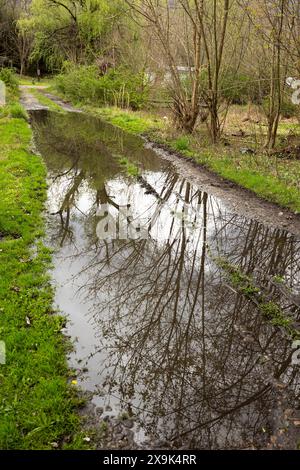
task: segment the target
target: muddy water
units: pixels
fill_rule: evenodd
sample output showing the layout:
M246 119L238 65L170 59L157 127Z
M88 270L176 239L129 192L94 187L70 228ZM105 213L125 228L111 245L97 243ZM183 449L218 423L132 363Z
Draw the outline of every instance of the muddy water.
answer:
M31 114L36 146L46 162L49 178L48 209L48 231L50 243L55 250L53 276L56 286L56 304L70 318L68 332L75 341L75 350L69 360L77 371L80 385L94 394L93 402L107 414L127 416L134 420L134 441L141 446L183 447L206 449L229 448L294 448L300 439L297 424L299 416L299 365L295 364L291 340L282 329L268 323L252 301L237 293L215 261L217 257L225 257L245 272L254 275L257 285L298 323L300 310L300 242L287 232L273 229L235 214L220 201L184 179L171 164L145 147L143 141L93 118L76 114L59 115L45 111L37 111Z

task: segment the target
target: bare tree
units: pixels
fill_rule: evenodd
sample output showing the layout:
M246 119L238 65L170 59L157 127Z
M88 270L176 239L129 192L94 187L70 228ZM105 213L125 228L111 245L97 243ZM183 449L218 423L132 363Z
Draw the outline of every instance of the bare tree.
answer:
M177 127L181 128L188 132L192 132L195 126L200 109L201 100L205 102L208 108L210 116L210 133L212 142L216 142L220 138L221 128L219 115L220 95L220 81L226 43L228 25L230 12L236 1L222 0L215 0L211 1L203 0L179 0L176 4L163 0L158 1L146 0L139 2L132 0L125 0L132 10L146 19L146 24L156 35L164 53L165 61L171 81L171 90L173 101L173 110ZM180 59L176 45L180 42L184 43L184 64L179 63ZM179 64L185 66L187 76L181 77ZM185 25L185 35L180 35L181 24ZM190 93L187 93L186 84L188 78Z

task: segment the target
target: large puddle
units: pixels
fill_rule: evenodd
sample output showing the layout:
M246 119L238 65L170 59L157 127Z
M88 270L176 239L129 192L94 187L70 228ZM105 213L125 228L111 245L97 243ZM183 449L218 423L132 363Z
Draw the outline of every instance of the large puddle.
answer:
M124 414L135 417L135 440L142 446L160 441L166 446L206 449L233 448L295 447L299 434L293 424L299 415L299 367L293 359L292 341L283 329L275 327L265 320L253 302L237 292L214 260L218 257L225 257L245 272L253 274L258 284L290 315L299 321L300 285L300 242L287 232L271 229L255 221L236 215L218 199L202 191L178 174L172 164L144 146L144 142L94 118L72 113L64 115L39 110L31 114L36 146L46 162L49 178L48 215L48 232L51 245L55 250L53 277L56 287L56 304L69 318L68 334L75 340L75 350L70 359L71 365L79 371L79 383L85 389L94 392L94 403L114 415Z

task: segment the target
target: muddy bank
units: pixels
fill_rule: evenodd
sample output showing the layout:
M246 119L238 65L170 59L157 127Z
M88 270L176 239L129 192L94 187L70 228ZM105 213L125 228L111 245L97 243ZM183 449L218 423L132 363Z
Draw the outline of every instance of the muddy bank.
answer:
M171 151L166 145L154 143L145 138L146 145L151 148L162 157L170 161L188 178L196 184L200 185L204 190L218 197L222 198L224 204L228 204L235 212L263 223L272 227L279 227L285 229L300 237L300 215L260 198L251 191L241 187L234 183L224 179L205 168L200 164L196 163L194 159L185 157L178 152Z

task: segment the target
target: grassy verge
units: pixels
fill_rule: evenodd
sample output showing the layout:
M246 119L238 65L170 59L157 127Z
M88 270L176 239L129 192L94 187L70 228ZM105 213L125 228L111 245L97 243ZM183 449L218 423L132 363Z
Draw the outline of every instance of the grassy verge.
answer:
M124 110L114 107L95 108L90 106L81 106L82 109L87 112L96 116L98 116L114 125L119 127L133 134L145 134L145 133L161 131L164 129L164 125L163 120L152 115L148 113L140 111L135 112L127 110Z
M52 311L53 295L47 272L51 261L51 255L41 241L41 237L44 233L44 223L42 213L46 196L46 170L40 157L33 154L28 150L31 139L31 131L26 120L26 115L17 103L11 102L0 114L0 137L1 141L0 162L0 340L6 343L6 364L0 364L0 449L37 449L60 448L67 446L79 448L83 445L80 435L74 437L79 427L79 420L74 409L80 404L75 387L71 385L66 359L66 353L69 346L61 332L65 319ZM68 435L70 442L65 441Z
M168 135L168 131L160 136L158 132L154 134L153 139L166 144L173 150L179 153L187 158L191 158L201 165L224 178L252 191L262 198L300 214L300 160L284 160L274 156L268 156L262 153L250 154L244 154L234 147L229 148L222 145L209 146L200 141L198 137L185 135L177 137Z
M18 75L17 77L20 85L32 85L47 86L51 84L53 79L50 77L51 78L44 77L40 79L40 81L37 80L37 77L22 76L22 77Z
M63 112L65 112L59 105L52 100L50 99L38 89L32 88L30 90L30 94L31 94L43 105L48 107L50 111Z

